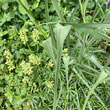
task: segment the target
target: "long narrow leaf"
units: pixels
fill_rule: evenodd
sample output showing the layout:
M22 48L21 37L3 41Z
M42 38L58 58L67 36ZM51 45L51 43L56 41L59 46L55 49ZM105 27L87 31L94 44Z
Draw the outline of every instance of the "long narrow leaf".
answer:
M93 29L88 29L90 28L86 29L88 28L80 28L75 30L78 31L88 33L97 37L105 40L109 42L110 42L110 37L99 32Z
M58 4L56 0L51 0L56 11L59 17L62 22L64 21L63 15L62 15L60 10L58 6Z

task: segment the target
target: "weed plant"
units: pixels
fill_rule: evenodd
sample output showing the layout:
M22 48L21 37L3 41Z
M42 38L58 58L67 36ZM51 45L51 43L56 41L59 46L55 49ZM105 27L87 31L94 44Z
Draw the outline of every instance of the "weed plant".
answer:
M36 0L38 1L30 0L31 1L25 0L0 0L0 41L0 109L3 110L69 110L110 110L110 86L109 82L110 78L110 54L109 56L110 29L109 18L110 14L108 1L102 0L75 0L77 1L69 0L44 0Z

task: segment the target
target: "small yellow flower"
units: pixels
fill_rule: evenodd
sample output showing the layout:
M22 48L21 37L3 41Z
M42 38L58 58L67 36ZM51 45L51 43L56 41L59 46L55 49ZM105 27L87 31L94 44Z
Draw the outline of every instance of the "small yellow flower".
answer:
M105 84L106 84L106 81L102 82Z
M19 33L21 41L24 43L22 44L26 44L28 40L28 38L25 31L20 31Z
M24 77L22 81L25 83L28 82L29 78L27 77L28 76Z
M12 59L13 56L12 55L9 51L10 50L5 50L4 52L4 56L5 55L7 59Z
M23 62L19 65L23 68L22 69L24 74L26 74L30 75L33 71L32 70L33 68L30 63L25 63L25 61L21 61Z
M10 50L6 50L5 49L4 54L6 58L6 62L5 63L8 67L9 72L10 71L14 69L15 69L15 65L14 67L12 59L13 58L12 54L8 51Z
M63 51L62 51L64 55L68 56L68 49L66 48L65 47Z
M29 102L27 102L27 107L30 107L31 103Z
M52 61L50 60L47 64L48 67L53 67L53 65L54 65Z
M46 85L48 88L52 88L54 86L53 81L48 81L47 83L46 81Z
M36 56L32 54L30 55L29 56L29 62L33 64L34 65L40 65L41 63L41 58L39 57L34 57Z
M7 59L5 63L7 65L8 65L9 72L10 71L16 68L15 67L13 64L13 61L12 61L8 59Z
M39 39L40 39L39 35L39 31L36 29L35 28L32 32L32 38L34 42L39 43Z

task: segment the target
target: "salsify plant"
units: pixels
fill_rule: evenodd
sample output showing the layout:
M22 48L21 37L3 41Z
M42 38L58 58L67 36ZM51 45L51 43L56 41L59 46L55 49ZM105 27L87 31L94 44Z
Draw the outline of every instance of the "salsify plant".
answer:
M54 97L53 110L56 110L57 104L57 96L58 92L57 94L58 84L58 80L60 75L58 74L60 74L60 70L61 60L62 52L64 41L66 38L71 28L71 26L63 26L59 24L57 24L56 27L56 33L55 31L56 35L55 34L57 45L56 43L57 47L55 50L54 44L53 46L51 38L49 38L45 41L44 42L45 47L47 48L48 52L53 60L53 61L55 65L55 70L56 68L55 72L56 70L55 77L55 91L54 89L55 93L54 91ZM56 55L53 54L56 53Z
M95 96L104 107L107 110L107 108L103 102L95 91L96 87L102 82L110 79L109 74L109 69L105 66L101 65L94 54L94 52L88 52L88 47L94 43L97 38L100 39L102 39L108 42L110 42L110 37L105 34L102 33L102 28L110 28L110 24L105 23L108 15L104 15L104 13L101 7L102 7L98 1L96 0L95 1L97 5L97 7L95 10L93 17L89 23L87 23L86 18L86 10L89 0L84 0L83 2L80 0L79 1L76 7L73 11L70 18L69 22L65 22L68 21L64 18L62 13L58 5L58 1L56 0L51 0L52 3L60 20L60 22L50 22L48 6L48 0L45 0L45 10L47 19L47 23L44 23L47 24L48 24L50 31L50 37L43 42L43 43L49 54L55 66L55 84L54 93L53 110L58 110L57 107L58 109L59 100L61 96L61 94L59 91L59 97L58 94L58 89L59 81L61 84L61 71L60 73L62 63L61 58L62 60L62 52L64 45L64 41L67 40L67 45L69 52L68 51L69 57L64 57L63 55L63 59L65 67L67 84L67 88L69 91L69 82L70 84L68 77L68 67L70 58L72 57L71 52L72 51L75 51L79 47L80 47L78 43L76 43L76 46L71 51L70 41L70 36L71 34L75 35L80 44L83 45L80 50L81 55L78 55L78 57L80 63L80 59L85 58L87 63L88 62L94 64L99 70L101 72L95 71L92 67L92 69L86 65L84 67L84 62L83 65L75 63L73 67L72 68L73 73L76 74L87 87L89 90L89 92L87 96L85 94L85 101L83 107L80 107L80 105L78 105L77 109L87 110L86 107L87 103L89 109L92 110L89 102L88 101L91 95L94 94ZM42 35L43 36L45 37L45 32L42 27L44 24L40 24L37 22L29 8L29 6L27 0L17 0L19 4L19 6L23 8L24 9L31 20L35 25ZM97 73L99 73L96 81L91 87L86 79L82 74L84 70L80 71L79 72L79 68L81 68L88 68L96 72ZM81 15L83 19L83 23L73 23L72 21L73 17L74 19L75 13L80 6L80 9ZM99 12L100 12L106 17L101 19L102 22L98 23L94 23L94 21ZM109 0L106 3L106 7L108 7ZM54 31L53 25L56 24L55 27L55 34ZM68 96L71 96L71 93L73 92L69 92ZM107 66L110 63L110 62L107 62ZM72 108L70 104L70 110ZM75 54L74 52L72 53ZM73 63L75 62L74 60Z

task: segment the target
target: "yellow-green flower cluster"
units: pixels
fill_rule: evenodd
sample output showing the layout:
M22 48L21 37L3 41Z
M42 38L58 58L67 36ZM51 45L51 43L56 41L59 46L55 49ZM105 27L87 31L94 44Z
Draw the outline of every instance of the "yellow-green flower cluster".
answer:
M15 67L12 60L13 56L12 55L9 51L10 50L6 50L5 49L4 54L6 58L6 60L5 64L8 65L9 72L10 71L12 70L15 69Z
M32 37L34 42L39 43L39 39L40 39L39 35L39 31L36 29L35 28L32 32Z
M32 70L33 68L30 63L25 63L27 62L23 61L22 62L20 65L22 68L23 73L26 74L30 75L33 71Z
M48 67L53 67L54 64L53 63L51 59L47 64Z
M25 76L22 81L25 83L28 82L29 78L26 76Z
M29 55L29 62L33 64L34 65L40 65L41 63L41 58L40 57L36 57L34 56L36 55L33 54Z
M28 38L25 31L20 31L19 33L21 41L24 43L22 44L26 44L28 40Z
M66 48L64 48L63 53L64 55L68 56L68 49Z
M48 88L52 88L54 85L53 81L48 81L47 83L46 81L46 85Z

